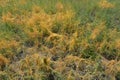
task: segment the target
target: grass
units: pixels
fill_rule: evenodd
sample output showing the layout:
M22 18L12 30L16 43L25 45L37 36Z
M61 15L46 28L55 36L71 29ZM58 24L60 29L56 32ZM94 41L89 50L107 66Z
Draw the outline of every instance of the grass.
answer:
M34 0L36 1L30 0L1 0L0 3L0 80L119 80L120 70L120 26L119 28L120 20L119 16L120 12L119 10L120 6L119 5L120 1L116 0L75 0L77 1L71 0Z

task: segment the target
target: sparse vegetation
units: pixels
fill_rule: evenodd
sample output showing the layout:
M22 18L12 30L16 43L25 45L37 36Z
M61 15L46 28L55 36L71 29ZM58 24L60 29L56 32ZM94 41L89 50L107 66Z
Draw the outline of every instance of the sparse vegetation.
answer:
M120 0L33 0L0 0L0 80L120 80L120 17L120 13L119 8L120 10Z

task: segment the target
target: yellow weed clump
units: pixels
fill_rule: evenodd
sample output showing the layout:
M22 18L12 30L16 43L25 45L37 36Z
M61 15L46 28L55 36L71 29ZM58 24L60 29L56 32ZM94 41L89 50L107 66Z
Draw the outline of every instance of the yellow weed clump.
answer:
M115 5L111 3L106 0L102 0L99 2L99 6L102 8L113 8L114 6Z
M15 41L14 40L12 41L0 40L0 49L10 48L15 47L17 47L19 44Z
M56 21L63 23L65 25L67 23L65 22L71 20L74 16L74 12L70 10L68 10L64 12L58 12L55 16Z
M89 37L94 40L100 33L105 27L105 23L103 21L100 25L95 28L94 29L92 32L91 36Z
M43 74L39 74L43 71L46 71L50 69L49 65L50 67L49 63L50 65L50 59L49 58L45 58L45 56L43 56L37 53L35 53L31 55L28 55L24 58L22 59L17 63L10 65L11 70L15 71L17 75L18 74L23 76L23 75L27 76L25 75L30 76L34 76L34 78L38 79L38 78L42 79L40 78L43 77ZM46 76L45 74L44 76Z
M9 60L3 56L1 54L0 57L0 68L5 65L9 63Z
M1 40L0 41L0 51L5 50L4 55L9 56L9 59L12 59L14 55L14 52L16 52L12 50L17 50L15 49L19 48L19 43L13 40L14 41ZM3 52L2 51L2 53L3 53Z
M5 22L9 22L13 23L15 19L13 15L9 12L7 14L3 14L2 17L2 21Z
M69 48L70 52L72 50L74 50L74 48L77 42L76 41L78 36L78 32L75 32L72 36L69 42Z
M26 67L29 67L31 65L32 61L35 62L36 65L40 65L42 61L41 62L40 55L39 54L33 54L34 55L28 56L24 59L26 64ZM30 59L30 58L32 58ZM32 59L32 60L31 60Z
M19 4L23 5L27 3L27 0L19 0Z
M120 49L120 39L116 40L115 44L117 49Z
M35 5L34 7L33 5L32 11L28 16L24 17L24 22L25 26L23 30L26 32L24 33L27 33L29 37L34 38L40 36L42 36L44 32L45 34L46 32L51 36L55 35L54 36L58 35L60 34L56 34L52 32L52 28L57 24L55 23L59 23L63 25L64 26L68 25L74 16L76 14L71 10L67 10L59 12L58 10L55 14L49 14L44 11L45 10L40 7ZM59 7L63 4L60 3L56 5L60 6ZM71 26L66 26L69 27ZM71 25L73 25L72 23Z
M5 7L9 1L10 0L0 0L0 7Z
M62 3L57 3L56 6L57 12L54 14L49 14L44 11L45 10L40 7L35 5L32 7L32 11L31 13L27 12L27 16L26 14L21 15L15 14L15 15L10 12L9 12L5 14L3 12L2 17L2 22L15 24L20 25L24 25L25 27L23 29L24 32L28 34L27 35L31 38L34 38L39 36L42 35L47 32L48 34L53 35L54 33L52 32L52 28L57 24L55 23L59 23L63 25L64 26L66 26L71 23L72 26L73 24L69 21L71 21L75 14L74 11L70 10L61 10L64 8ZM24 2L22 3L26 2L26 0L23 0L19 2ZM70 27L71 29L71 26L67 26Z
M63 4L60 2L59 1L56 5L56 9L59 11L62 11L64 8Z
M25 23L27 22L27 25L31 26L35 26L35 25L39 26L39 25L43 27L50 27L52 22L51 20L51 16L47 14L46 14L44 10L37 6L33 6L33 8L32 13L30 18L28 17Z
M12 24L23 25L24 24L26 19L24 18L26 18L25 15L21 15L10 13L12 12L8 12L6 13L2 13L2 17L1 21L4 23L8 23Z
M23 61L22 61L24 65L23 66L23 67L27 67L36 65L35 67L40 68L44 66L46 66L50 64L50 59L48 58L44 58L44 56L39 55L41 54L35 53L29 56L26 56ZM34 64L35 65L33 65L33 64Z
M120 71L120 64L119 66L120 62L120 61L113 60L107 61L109 60L103 60L102 62L102 66L103 64L106 68L105 73L110 76L112 80L115 80L115 74Z

